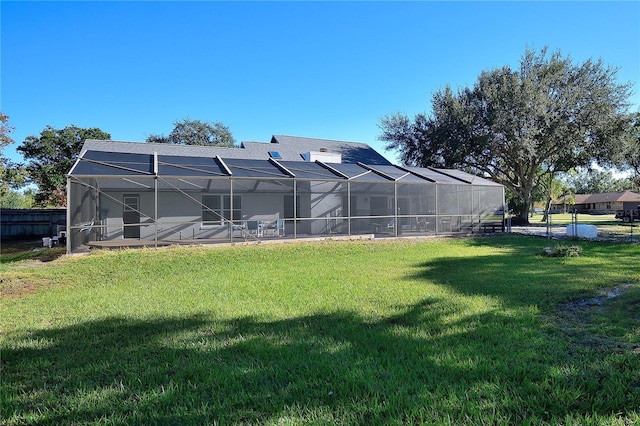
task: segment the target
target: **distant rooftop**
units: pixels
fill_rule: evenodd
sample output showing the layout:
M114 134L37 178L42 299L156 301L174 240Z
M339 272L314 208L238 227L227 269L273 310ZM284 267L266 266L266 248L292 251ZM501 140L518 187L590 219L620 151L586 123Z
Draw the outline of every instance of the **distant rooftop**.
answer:
M573 200L575 204L610 203L611 202L640 202L640 194L630 191L618 191L616 192L612 192L593 194L575 194ZM564 202L565 196L558 198L557 202Z

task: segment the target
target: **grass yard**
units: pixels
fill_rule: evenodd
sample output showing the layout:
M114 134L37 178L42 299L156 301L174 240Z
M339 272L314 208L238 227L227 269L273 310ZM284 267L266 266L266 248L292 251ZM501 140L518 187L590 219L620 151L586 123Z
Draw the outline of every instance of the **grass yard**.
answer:
M615 218L613 214L603 215L577 214L578 224L584 224L595 225L598 230L598 238L622 242L633 242L640 243L640 222L629 223L625 223L621 220ZM554 214L550 215L550 223L552 227L552 233L554 228L566 228L566 226L573 223L573 219L571 213L564 213L560 214ZM547 221L543 221L544 216L541 214L537 214L529 218L531 226L545 226Z
M577 217L579 223L599 225L597 224L605 224L614 225L622 222L621 220L615 219L615 214L578 214ZM564 225L571 224L574 216L570 213L558 213L556 214L551 214L550 216L552 224L560 224ZM531 224L545 223L543 214L535 214L529 218Z
M640 245L579 242L580 257L545 257L540 254L549 241L532 237L504 235L489 238L307 243L207 248L178 248L100 252L81 257L66 257L36 267L32 261L5 261L0 267L2 343L1 415L5 425L44 424L505 424L623 425L640 423Z

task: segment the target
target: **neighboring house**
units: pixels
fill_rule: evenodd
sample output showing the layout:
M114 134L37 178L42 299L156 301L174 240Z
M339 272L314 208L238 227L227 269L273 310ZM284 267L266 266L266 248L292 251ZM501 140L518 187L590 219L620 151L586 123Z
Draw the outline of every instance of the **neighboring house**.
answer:
M569 212L576 211L580 213L590 213L599 214L612 213L618 210L625 209L635 209L640 203L640 194L629 191L614 192L595 194L577 194L573 196L564 196L559 199L554 201L551 206L552 211L567 211Z
M366 235L376 236L423 235L481 230L501 225L504 200L503 186L483 178L456 170L395 166L367 144L275 135L270 143L244 142L238 148L229 148L89 140L85 142L79 158L68 175L68 250L72 252L90 247L232 242L283 237L293 238Z

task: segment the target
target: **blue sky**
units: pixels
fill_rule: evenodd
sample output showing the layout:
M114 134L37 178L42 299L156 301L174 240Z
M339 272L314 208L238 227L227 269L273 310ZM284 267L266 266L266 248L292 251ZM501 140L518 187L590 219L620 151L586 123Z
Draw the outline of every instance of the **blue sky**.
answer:
M112 135L113 140L144 141L149 134L168 134L176 121L187 118L228 124L237 141L267 141L275 134L366 142L394 161L395 153L383 151L383 143L378 141L380 117L399 111L410 115L429 110L431 94L448 84L455 88L472 85L481 71L507 65L516 66L526 47L559 50L579 62L596 57L619 69L619 82L634 82L634 111L640 104L640 2L430 2L110 2L32 2L1 1L1 54L0 107L16 130L12 136L18 142L4 152L15 160L21 160L14 150L28 135L39 135L47 124L59 129L72 124L82 127L98 127Z

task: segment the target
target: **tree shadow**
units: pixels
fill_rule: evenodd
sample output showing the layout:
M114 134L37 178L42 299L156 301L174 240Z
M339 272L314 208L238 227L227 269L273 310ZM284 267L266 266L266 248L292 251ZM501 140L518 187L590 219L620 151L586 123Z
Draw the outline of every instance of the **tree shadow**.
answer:
M534 304L543 311L555 308L557 304L592 295L596 289L585 277L601 276L616 280L608 283L603 279L601 287L615 286L621 283L637 282L640 270L637 264L638 249L630 245L611 243L579 241L559 242L544 238L523 236L497 236L488 238L471 238L464 241L468 245L492 248L491 254L484 255L439 257L414 266L415 272L408 278L422 280L445 286L464 296L488 296L495 297L508 307L526 307ZM577 245L582 248L580 258L554 258L541 255L544 247L553 247L558 244Z
M563 418L571 411L590 415L599 409L587 401L568 404L568 394L581 388L571 377L558 377L550 385L551 355L561 364L563 357L531 328L530 318L514 318L499 311L464 316L453 306L438 298L426 298L415 305L399 307L400 314L375 320L348 312L334 312L274 320L246 317L221 321L205 315L152 319L113 317L55 329L37 330L10 338L2 354L2 414L9 424L74 424L99 422L125 424L219 424L296 422L361 424L469 422L522 422L528 419L550 420ZM620 404L600 411L610 416L625 409Z
M48 248L42 247L42 242L34 242L4 243L3 241L0 257L0 263L5 264L27 261L28 260L42 262L44 263L53 261L63 256L66 252L65 248L57 246L58 247Z
M566 317L562 310L596 294L607 288L639 285L640 270L637 261L638 251L636 247L614 243L575 241L568 242L582 247L581 258L551 258L542 256L542 248L558 243L541 238L505 236L498 240L486 238L468 239L465 244L495 248L489 255L439 257L417 265L409 279L427 281L451 290L454 295L495 299L506 319L503 325L514 332L498 331L503 338L498 344L507 347L514 343L520 345L513 354L512 362L520 363L520 357L534 347L521 339L533 339L544 343L534 349L538 355L528 359L540 365L545 373L536 379L556 381L561 377L560 388L549 388L550 392L559 392L559 400L564 400L565 415L588 414L607 416L617 412L631 414L630 418L637 419L640 400L640 359L637 355L637 345L626 345L635 349L624 352L620 344L615 348L577 340L571 336L573 324L562 323ZM584 277L603 277L598 288L594 287L593 280ZM501 321L491 315L485 315L490 322ZM602 341L610 341L603 330ZM507 311L518 312L511 318ZM638 305L636 299L630 304Z

